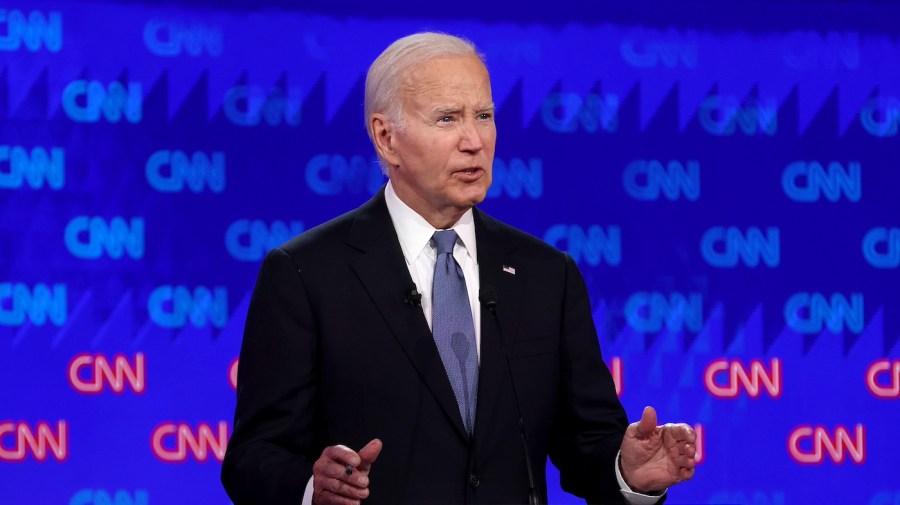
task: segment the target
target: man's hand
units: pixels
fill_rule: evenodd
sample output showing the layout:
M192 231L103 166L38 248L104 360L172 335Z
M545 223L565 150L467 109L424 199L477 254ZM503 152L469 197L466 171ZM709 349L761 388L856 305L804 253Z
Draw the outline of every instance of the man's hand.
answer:
M690 479L694 475L696 446L696 434L692 428L686 424L669 424L657 426L657 418L655 410L649 406L644 409L640 422L629 424L621 446L621 469L623 478L634 491L644 493L663 490L674 484Z
M369 479L368 475L372 464L378 456L382 448L382 441L375 439L370 442L357 453L343 445L331 446L324 449L321 456L313 465L313 505L359 505L361 501L369 496Z

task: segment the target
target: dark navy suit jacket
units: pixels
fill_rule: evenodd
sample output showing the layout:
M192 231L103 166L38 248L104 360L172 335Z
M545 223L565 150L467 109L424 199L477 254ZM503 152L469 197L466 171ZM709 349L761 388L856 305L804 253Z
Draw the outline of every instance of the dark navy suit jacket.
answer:
M372 467L369 504L488 504L527 503L528 479L503 351L507 350L526 428L537 488L546 497L545 464L548 454L561 473L562 487L592 503L624 504L614 474L614 461L628 422L608 370L602 361L586 288L573 259L531 236L474 211L481 288L492 287L496 293L497 319L483 306L477 416L473 437L466 435L454 395L421 308L406 302L411 279L381 191L360 208L308 231L270 252L262 265L251 302L240 356L237 405L233 433L222 468L222 482L235 505L299 504L316 460L327 445L343 444L357 450L374 438L383 440L383 451Z

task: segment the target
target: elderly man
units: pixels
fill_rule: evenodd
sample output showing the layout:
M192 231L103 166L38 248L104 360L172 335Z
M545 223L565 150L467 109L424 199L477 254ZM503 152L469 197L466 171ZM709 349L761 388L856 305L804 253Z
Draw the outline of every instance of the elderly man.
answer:
M496 133L489 75L471 42L447 35L423 32L397 40L374 61L366 78L365 123L389 182L373 199L354 211L308 231L269 253L261 269L248 315L241 354L234 431L221 472L226 489L236 504L353 504L527 503L546 500L545 462L548 455L560 470L562 487L592 503L657 503L665 488L694 475L695 435L687 425L656 426L656 412L647 407L640 422L629 425L600 352L585 285L572 259L535 238L499 222L476 209L490 187Z

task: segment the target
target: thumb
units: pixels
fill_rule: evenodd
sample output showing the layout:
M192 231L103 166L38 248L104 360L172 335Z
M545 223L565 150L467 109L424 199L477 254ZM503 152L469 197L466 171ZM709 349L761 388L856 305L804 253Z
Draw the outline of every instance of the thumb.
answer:
M642 416L636 428L636 436L639 438L644 438L650 436L655 430L657 426L657 415L654 408L648 405L643 411Z
M361 460L360 468L364 470L368 470L373 462L376 460L382 449L383 445L379 439L373 439L358 452Z

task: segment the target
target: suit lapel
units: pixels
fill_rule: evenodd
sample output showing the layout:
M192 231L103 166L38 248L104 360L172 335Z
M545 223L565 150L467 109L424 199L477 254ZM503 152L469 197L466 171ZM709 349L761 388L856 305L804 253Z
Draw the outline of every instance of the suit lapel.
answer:
M412 306L404 301L405 293L412 282L398 239L385 203L383 191L357 210L347 244L362 252L355 260L351 261L351 266L368 294L420 376L461 436L467 436L451 385L421 307Z
M482 305L481 324L481 362L479 380L478 408L475 432L482 444L488 444L498 437L490 437L489 429L498 424L483 416L513 415L495 412L494 406L498 405L501 392L507 385L508 379L503 350L511 351L518 331L519 314L527 276L526 270L517 264L513 255L514 243L496 221L475 209L476 236L478 243L478 252L480 287L482 292L487 288L493 288L496 293L497 321L489 310Z

